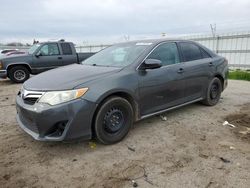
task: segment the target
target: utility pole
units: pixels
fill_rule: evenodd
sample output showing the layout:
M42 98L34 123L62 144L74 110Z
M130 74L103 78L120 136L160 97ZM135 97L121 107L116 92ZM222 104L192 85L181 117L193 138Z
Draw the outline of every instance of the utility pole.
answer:
M219 42L220 38L218 35L216 38L216 23L212 24L210 24L210 26L213 38L213 49L217 54L219 50Z
M125 41L129 41L130 40L130 36L129 35L125 35L123 36Z
M212 35L215 39L216 33L216 24L210 24L211 31L212 33Z
M166 35L165 31L164 33L163 31L161 34L162 37L165 37Z

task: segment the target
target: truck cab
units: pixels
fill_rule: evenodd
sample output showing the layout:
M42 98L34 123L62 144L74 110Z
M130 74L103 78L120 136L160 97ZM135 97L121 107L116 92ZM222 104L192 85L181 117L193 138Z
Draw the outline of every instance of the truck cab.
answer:
M27 80L30 76L30 74L38 74L45 71L59 67L81 62L82 61L94 54L95 53L77 53L74 44L71 42L66 42L63 40L55 42L47 42L34 44L25 54L16 55L8 57L4 57L0 58L0 77L4 78L8 77L13 81L17 83L21 83Z

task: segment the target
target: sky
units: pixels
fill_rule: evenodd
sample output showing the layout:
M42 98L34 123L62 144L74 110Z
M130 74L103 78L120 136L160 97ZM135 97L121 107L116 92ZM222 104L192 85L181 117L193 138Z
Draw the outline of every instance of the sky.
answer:
M216 29L218 33L225 32L223 33L243 31L250 31L250 1L248 0L152 0L21 0L2 0L0 7L0 43L13 42L24 42L32 43L33 39L42 41L62 39L75 42L77 44L104 44L136 39L157 38L161 37L162 33L166 33L166 36L173 36L178 35L211 33L210 24L216 24Z

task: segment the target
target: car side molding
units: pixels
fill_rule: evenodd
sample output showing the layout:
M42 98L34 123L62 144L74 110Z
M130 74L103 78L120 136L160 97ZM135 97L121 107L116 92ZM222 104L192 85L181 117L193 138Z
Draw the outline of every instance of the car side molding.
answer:
M203 98L200 98L193 100L176 106L175 106L162 110L152 113L142 116L141 115L141 120L147 118L151 117L152 116L160 114L171 110L176 109L180 107L185 106L189 104L190 104L203 100Z

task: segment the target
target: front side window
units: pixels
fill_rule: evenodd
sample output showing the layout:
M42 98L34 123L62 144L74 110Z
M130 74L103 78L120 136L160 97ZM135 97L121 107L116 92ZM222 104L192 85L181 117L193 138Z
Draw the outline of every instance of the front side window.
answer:
M61 54L59 52L58 45L56 44L46 44L42 46L40 50L41 51L39 51L42 56L48 56L57 55Z
M28 54L33 54L40 46L40 44L35 44L33 45L32 45L28 51Z
M180 62L179 57L178 51L177 47L175 43L165 43L160 45L146 58L149 59L156 59L161 61L163 66L175 64Z
M180 42L180 46L183 56L185 62L190 61L199 60L197 59L202 59L203 57L201 53L200 47L194 44L190 43L186 43L182 42L181 44Z

